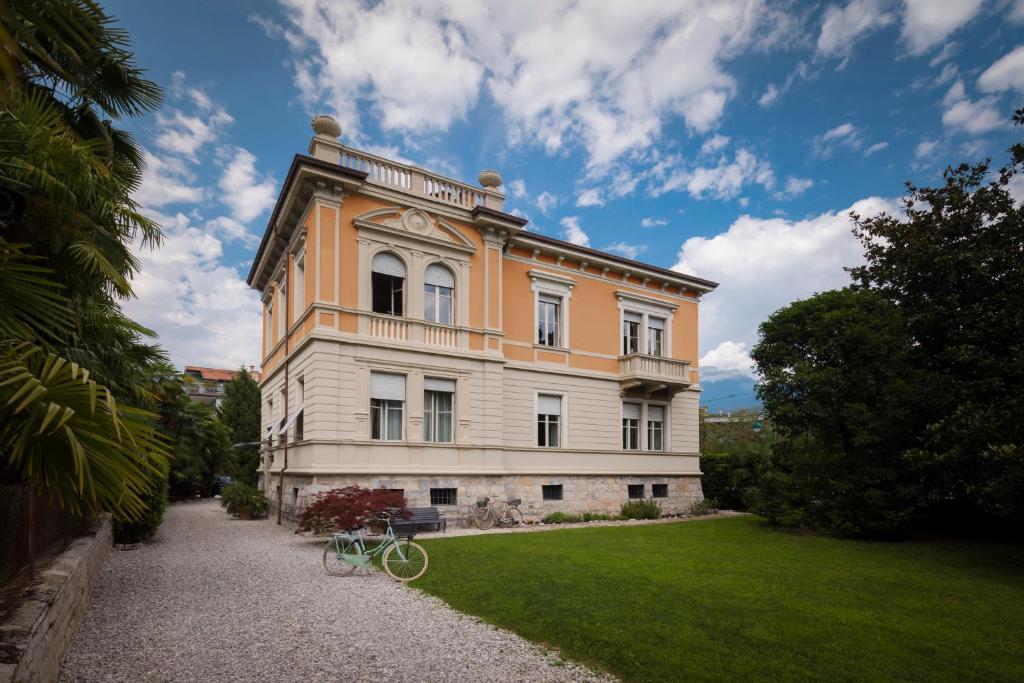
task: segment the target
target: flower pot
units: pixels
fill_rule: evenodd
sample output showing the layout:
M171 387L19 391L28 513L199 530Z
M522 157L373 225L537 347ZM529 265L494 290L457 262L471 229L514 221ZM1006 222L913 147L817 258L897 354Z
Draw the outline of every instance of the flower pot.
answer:
M239 520L251 520L254 518L251 510L247 507L239 508L237 515Z

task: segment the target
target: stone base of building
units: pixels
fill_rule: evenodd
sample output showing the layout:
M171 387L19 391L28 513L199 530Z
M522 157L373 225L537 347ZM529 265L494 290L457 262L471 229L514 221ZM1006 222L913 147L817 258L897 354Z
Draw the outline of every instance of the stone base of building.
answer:
M693 505L704 500L699 476L547 475L463 476L454 477L392 476L311 476L286 474L278 496L279 475L271 472L265 491L272 504L271 517L276 516L278 503L283 497L282 520L293 526L297 524L298 516L320 492L351 485L374 489L393 489L402 491L410 507L436 507L444 513L451 527L466 526L479 498L487 496L493 501L503 501L508 498L521 498L520 508L526 520L535 522L554 512L619 514L622 504L630 499L630 486L643 486L643 498L658 501L664 515L689 513ZM545 486L561 486L561 500L544 499ZM451 494L451 489L455 490L455 504L439 504L439 497Z

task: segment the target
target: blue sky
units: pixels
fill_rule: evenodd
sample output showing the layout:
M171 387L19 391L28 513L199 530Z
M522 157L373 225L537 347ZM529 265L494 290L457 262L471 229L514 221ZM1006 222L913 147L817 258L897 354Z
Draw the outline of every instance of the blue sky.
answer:
M846 214L894 210L905 181L937 183L946 164L990 156L1001 164L1015 135L1009 124L1012 109L1024 103L1024 0L793 2L411 2L178 2L170 3L107 2L107 9L130 31L139 63L168 91L162 111L126 124L147 148L150 166L137 198L163 224L168 237L161 251L146 254L129 313L156 330L175 362L231 367L259 363L259 303L243 281L291 156L307 148L310 114L330 113L341 121L343 142L471 181L482 168L496 168L505 178L508 209L528 217L533 230L714 279L723 284L702 306L701 339L707 398L736 391L742 394L715 407L749 403L750 351L759 322L782 304L847 282L841 267L860 260Z

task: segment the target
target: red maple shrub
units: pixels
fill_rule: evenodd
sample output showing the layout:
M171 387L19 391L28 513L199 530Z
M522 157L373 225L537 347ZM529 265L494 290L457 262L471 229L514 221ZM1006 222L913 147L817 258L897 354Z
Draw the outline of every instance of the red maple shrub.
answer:
M296 533L310 531L316 534L322 534L350 529L356 526L369 524L378 513L393 509L404 510L406 506L405 496L396 491L380 490L373 490L353 485L320 493L313 502L299 515L299 523Z

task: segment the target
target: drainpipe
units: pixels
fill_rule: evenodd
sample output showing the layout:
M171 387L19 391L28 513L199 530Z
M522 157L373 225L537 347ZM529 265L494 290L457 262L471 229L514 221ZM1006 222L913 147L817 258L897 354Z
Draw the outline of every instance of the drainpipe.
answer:
M287 424L289 413L289 367L290 363L289 354L290 343L289 324L289 298L292 288L290 284L290 267L287 241L278 234L278 239L284 244L285 252L285 293L283 305L283 311L285 323L284 328L285 339L284 358L284 381L285 385L284 400L284 415ZM283 459L282 468L279 475L279 495L277 521L277 525L282 525L282 514L284 495L284 477L288 464L288 442L286 431L283 435Z

